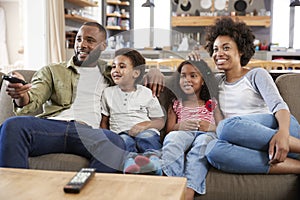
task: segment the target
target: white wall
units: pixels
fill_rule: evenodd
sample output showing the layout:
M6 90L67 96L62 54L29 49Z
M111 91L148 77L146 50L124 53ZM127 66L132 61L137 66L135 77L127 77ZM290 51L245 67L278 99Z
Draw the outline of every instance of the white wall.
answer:
M4 8L6 12L7 40L10 64L14 65L22 63L25 68L32 69L38 69L47 64L48 57L47 56L46 42L47 36L46 36L48 24L46 18L46 14L47 10L45 5L47 0L0 0L0 6ZM24 53L19 55L18 51L24 46Z
M46 19L47 14L46 3L47 0L23 0L24 11L23 16L24 14L24 67L32 69L38 69L48 64L48 54L46 46L47 44L47 27L49 27L49 23Z
M6 37L7 45L9 60L9 64L11 65L16 64L20 64L20 62L23 62L23 54L18 53L18 52L22 47L22 39L23 37L20 22L21 17L19 15L19 5L18 0L0 0L0 7L4 8L6 21L5 27L6 25ZM1 24L2 27L5 24Z

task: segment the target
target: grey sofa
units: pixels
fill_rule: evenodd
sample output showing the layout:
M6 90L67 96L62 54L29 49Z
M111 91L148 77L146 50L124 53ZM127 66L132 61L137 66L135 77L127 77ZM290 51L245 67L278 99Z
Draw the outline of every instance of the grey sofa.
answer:
M224 173L211 167L208 174L206 183L207 187L207 191L205 195L198 195L194 198L197 200L249 200L300 200L300 184L299 176L294 174L282 175L247 174L236 174ZM84 158L75 155L65 154L51 154L42 156L34 157L29 158L30 168L37 169L58 170L75 171L83 167L88 166L88 161ZM297 91L300 86L300 74L286 74L280 76L276 79L276 83L281 94L288 104L291 110L291 112L300 122L300 106L299 102L300 98L300 93ZM13 115L12 111L12 103L3 90L3 85L0 92L0 124L8 117ZM166 107L168 103L168 91L166 90L160 97L161 104ZM34 72L35 71L22 70L20 71L25 77L28 82ZM162 133L162 140L164 135Z

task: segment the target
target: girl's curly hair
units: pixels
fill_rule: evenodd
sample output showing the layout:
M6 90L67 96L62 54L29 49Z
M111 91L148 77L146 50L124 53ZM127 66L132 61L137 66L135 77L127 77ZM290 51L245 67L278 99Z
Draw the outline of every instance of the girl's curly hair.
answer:
M242 54L240 62L241 66L246 66L253 55L254 55L255 51L254 41L255 37L252 31L249 26L248 26L243 22L238 20L238 19L234 22L232 18L228 17L217 18L215 25L207 28L207 32L206 39L207 43L205 47L211 57L213 53L213 46L215 41L218 36L228 36L234 40L237 45L238 49L238 51Z

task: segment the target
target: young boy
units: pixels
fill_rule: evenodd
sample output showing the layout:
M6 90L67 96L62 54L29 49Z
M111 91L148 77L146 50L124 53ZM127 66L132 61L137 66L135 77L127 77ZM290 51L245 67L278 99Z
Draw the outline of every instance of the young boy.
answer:
M114 132L119 134L124 140L128 154L127 158L124 164L124 173L146 173L162 175L159 160L159 153L162 146L160 141L159 130L163 128L165 123L163 110L162 109L157 98L153 96L151 90L143 86L138 84L143 78L145 70L145 59L138 51L127 48L123 48L116 51L111 70L111 77L116 85L111 87L106 88L103 92L102 101L102 118L100 126L102 128L109 129ZM138 153L142 153L144 155L138 155Z

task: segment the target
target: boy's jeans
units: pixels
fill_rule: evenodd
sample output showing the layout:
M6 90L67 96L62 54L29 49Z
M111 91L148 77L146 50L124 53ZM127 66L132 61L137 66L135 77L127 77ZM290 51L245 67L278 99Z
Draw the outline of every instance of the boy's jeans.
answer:
M142 153L145 155L150 154L154 154L160 157L160 151L162 147L162 145L160 141L160 137L156 131L149 129L139 133L139 134L134 137L133 137L127 134L129 133L124 132L120 133L121 138L123 139L125 143L126 149L128 152L128 157L132 157L138 153Z

